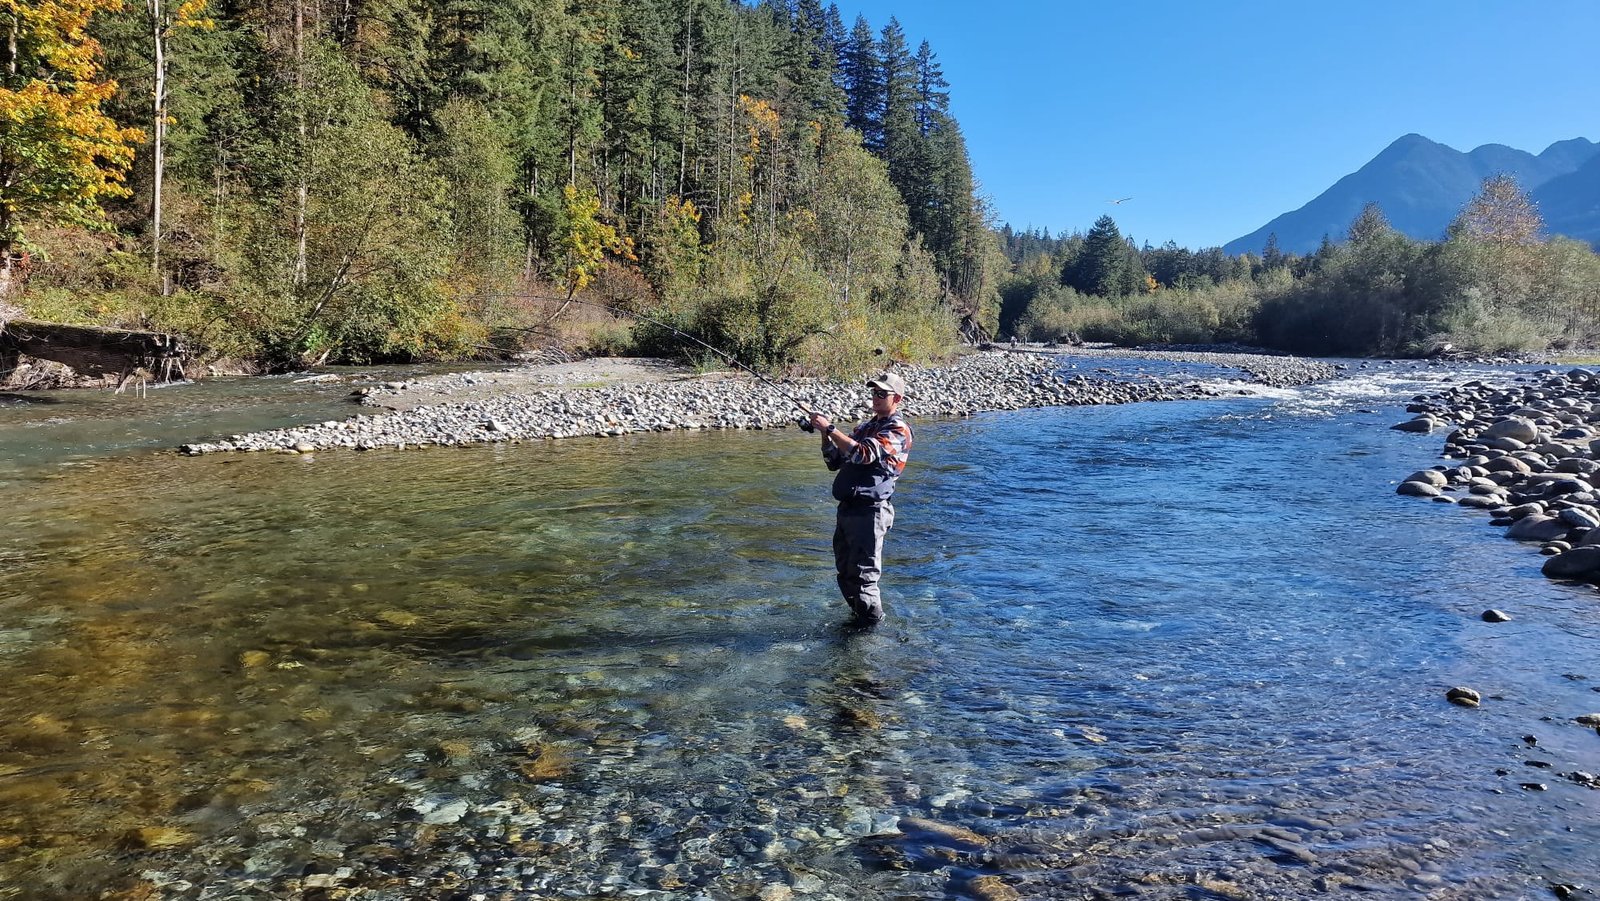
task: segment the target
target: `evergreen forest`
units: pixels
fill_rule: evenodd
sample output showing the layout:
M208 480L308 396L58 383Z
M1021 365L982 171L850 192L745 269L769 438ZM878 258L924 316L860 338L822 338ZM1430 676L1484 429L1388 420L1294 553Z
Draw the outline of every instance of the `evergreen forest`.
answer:
M597 303L681 328L754 364L839 372L862 367L880 346L905 359L926 359L995 327L1005 261L978 194L937 55L891 20L881 30L810 0L343 0L0 0L0 23L12 36L0 75L0 297L16 314L57 322L119 325L182 333L217 354L283 368L322 362L443 359L507 353L531 342L576 343L579 350L683 351L664 329L637 329Z
M1537 211L1509 177L1490 178L1439 242L1414 241L1391 228L1375 206L1309 256L1281 253L1270 239L1258 255L1135 244L1107 215L1081 235L995 228L973 173L937 54L891 19L881 30L815 0L294 0L0 0L0 231L0 322L11 317L178 332L216 356L279 370L314 364L502 357L531 346L695 357L681 338L630 313L683 330L754 365L822 374L860 372L882 351L907 362L939 359L961 343L996 337L1141 343L1244 343L1310 354L1419 355L1446 344L1489 353L1594 346L1600 334L1600 259L1589 244L1544 236Z

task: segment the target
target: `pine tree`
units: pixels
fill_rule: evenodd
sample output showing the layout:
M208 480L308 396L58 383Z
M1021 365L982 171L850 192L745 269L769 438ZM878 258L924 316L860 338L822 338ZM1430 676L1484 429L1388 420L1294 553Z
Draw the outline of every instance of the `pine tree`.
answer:
M1351 225L1347 234L1347 240L1352 244L1364 244L1393 230L1382 210L1380 205L1375 202L1368 202L1363 208Z
M882 82L883 65L880 60L878 44L865 17L858 15L848 39L844 46L840 66L846 94L846 125L862 136L863 145L878 152L883 149L884 86Z
M1283 268L1287 265L1287 258L1280 248L1278 242L1277 236L1274 232L1269 234L1262 253L1262 265L1264 269L1270 271Z
M916 120L920 132L925 136L929 135L949 118L949 84L928 42L923 40L916 55L917 87Z
M1062 283L1082 293L1108 297L1130 293L1127 289L1134 278L1128 264L1128 248L1114 220L1108 215L1102 215L1095 223L1086 236L1082 252L1063 272Z
M844 104L844 92L838 85L839 50L839 36L831 32L828 11L824 10L819 0L800 0L794 26L795 35L803 52L803 68L792 76L795 81L800 99L816 116L828 118L840 115Z

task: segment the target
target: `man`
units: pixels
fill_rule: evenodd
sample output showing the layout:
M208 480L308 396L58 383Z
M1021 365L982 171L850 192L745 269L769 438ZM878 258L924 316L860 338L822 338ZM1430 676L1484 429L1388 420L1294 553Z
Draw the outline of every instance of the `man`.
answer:
M839 588L859 624L874 625L882 620L884 613L878 588L883 540L894 522L894 509L890 502L896 481L905 468L913 440L912 429L897 413L908 387L898 374L885 372L868 381L873 416L846 435L820 413L812 413L811 425L822 433L822 455L829 470L837 472L831 492L839 504L833 542Z

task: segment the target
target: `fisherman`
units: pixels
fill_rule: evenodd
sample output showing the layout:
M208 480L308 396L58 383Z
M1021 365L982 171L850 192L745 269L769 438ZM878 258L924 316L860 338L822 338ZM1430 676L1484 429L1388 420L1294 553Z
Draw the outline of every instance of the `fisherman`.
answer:
M891 499L896 481L904 470L913 441L912 429L897 412L908 388L903 378L893 372L883 372L868 381L873 417L857 426L848 436L820 413L811 413L810 424L821 433L823 458L828 470L837 472L831 492L839 503L833 543L839 588L859 625L876 625L884 615L878 586L884 537L895 521Z

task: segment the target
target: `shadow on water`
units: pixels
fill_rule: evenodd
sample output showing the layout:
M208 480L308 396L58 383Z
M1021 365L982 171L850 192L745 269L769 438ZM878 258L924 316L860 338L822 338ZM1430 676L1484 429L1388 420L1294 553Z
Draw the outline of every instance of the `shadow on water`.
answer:
M0 391L0 404L20 406L25 405L55 405L64 402L59 398L51 395L35 394L25 394Z
M887 624L853 631L831 585L831 512L812 441L781 433L653 436L436 452L199 459L141 455L0 483L11 526L0 551L0 898L74 898L125 890L156 897L309 896L331 887L373 898L578 895L749 898L776 884L820 898L1306 897L1350 887L1372 897L1523 897L1600 870L1596 796L1559 774L1600 769L1593 733L1569 724L1598 697L1592 593L1544 581L1529 550L1494 539L1474 513L1396 498L1390 480L1429 463L1432 445L1389 430L1395 386L1380 393L1022 412L924 424L888 550ZM1491 700L1470 713L1441 700L1449 684L1479 684ZM1485 606L1516 607L1504 628L1477 619Z

